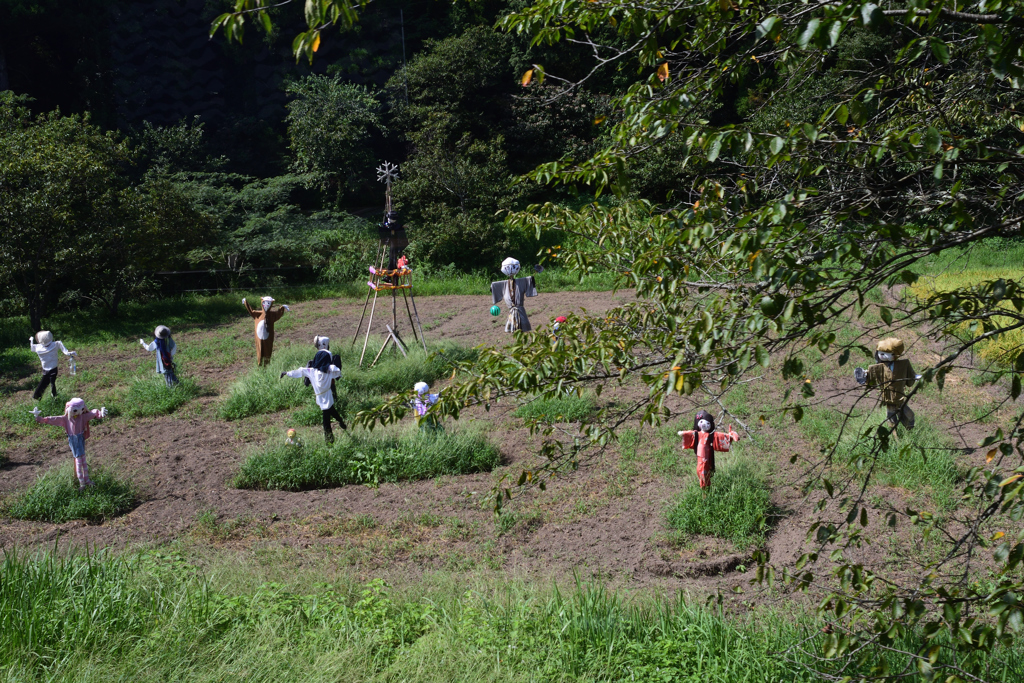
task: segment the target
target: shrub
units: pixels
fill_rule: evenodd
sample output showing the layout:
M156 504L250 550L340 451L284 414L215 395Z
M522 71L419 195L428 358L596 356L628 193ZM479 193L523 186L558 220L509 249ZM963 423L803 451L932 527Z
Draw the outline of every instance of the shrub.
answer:
M595 398L590 394L585 394L581 396L572 395L556 398L539 398L524 404L512 414L516 417L527 419L536 419L551 422L578 422L590 415L596 408Z
M342 433L334 445L308 443L298 446L289 446L282 442L272 444L247 458L234 481L236 487L243 488L297 491L357 484L376 486L381 483L489 471L500 462L499 450L482 437L461 432L431 432L414 430L405 433L376 434L368 432Z
M47 471L26 491L13 497L4 507L4 512L12 518L59 523L75 519L100 521L118 516L133 508L138 498L137 488L129 481L120 479L102 467L90 467L90 477L96 486L79 491L72 464L68 462Z
M690 483L667 514L667 525L684 537L699 535L712 536L729 540L742 549L764 541L768 528L768 519L772 512L769 485L763 473L749 460L738 458L717 471L708 490L703 492L696 482Z
M200 387L192 377L179 375L179 383L173 388L167 387L164 378L160 376L137 378L130 383L122 398L125 415L131 417L145 417L172 413L179 408L202 393Z
M338 412L349 414L380 403L384 394L410 389L418 381L433 382L451 372L452 362L471 358L474 351L451 345L435 345L428 355L420 349L411 348L407 357L387 353L373 369L367 367L372 358L365 359L363 368L358 367L361 344L353 346L341 340L334 345L342 359L342 376L338 383ZM315 353L311 347L297 345L280 349L266 368L254 368L234 384L220 411L224 419L235 420L259 414L275 412L298 406L302 407L300 424L318 424L321 412L316 408L312 390L300 380L279 377L281 372L305 366ZM367 348L367 355L380 346L377 340Z

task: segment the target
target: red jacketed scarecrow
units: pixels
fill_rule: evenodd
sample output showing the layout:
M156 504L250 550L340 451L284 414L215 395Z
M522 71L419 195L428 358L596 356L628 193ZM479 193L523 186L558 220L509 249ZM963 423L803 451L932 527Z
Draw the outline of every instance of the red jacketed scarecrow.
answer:
M715 470L715 452L728 452L732 442L738 441L739 435L729 426L729 433L715 432L714 418L706 411L702 410L696 414L693 430L676 432L682 439L682 445L684 449L692 448L697 456L697 471L699 483L702 489L709 487Z

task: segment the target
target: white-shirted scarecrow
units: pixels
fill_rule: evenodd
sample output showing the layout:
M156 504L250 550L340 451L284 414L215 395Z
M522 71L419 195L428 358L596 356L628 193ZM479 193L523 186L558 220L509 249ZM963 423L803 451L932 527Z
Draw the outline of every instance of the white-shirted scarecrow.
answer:
M307 368L313 368L317 357L322 350L330 354L329 362L340 369L342 366L340 355L330 353L330 340L327 336L314 336L314 346L317 350L314 359L307 363ZM331 392L336 402L338 397L336 386L336 381L332 379L330 384ZM308 377L303 379L305 386L311 386L311 382Z
M341 369L333 364L330 352L326 350L319 350L313 360L311 367L305 367L281 373L280 377L305 378L309 380L315 394L315 400L318 406L322 411L324 435L326 443L334 443L334 437L331 422L332 418L338 421L341 428L345 430L346 426L335 406L335 399L331 387L332 381L341 377Z
M508 310L508 316L505 328L505 332L513 332L519 330L530 331L532 327L523 306L525 297L536 297L537 293L534 277L514 278L520 269L520 262L513 258L507 258L502 262L501 270L509 279L491 283L493 305L502 300Z
M154 341L148 344L140 338L139 343L145 350L151 352L156 351L156 372L164 376L167 387L172 388L179 383L175 373L175 366L173 359L177 349L176 344L172 338L170 329L163 325L155 327Z
M905 351L904 343L899 339L894 337L881 340L878 344L875 354L876 363L870 366L865 370L857 367L853 373L858 384L880 388L880 402L887 408L887 419L894 424L901 424L908 429L913 429L915 421L914 413L906 404L905 390L910 388L919 377L914 372L909 360L900 358Z
M94 485L88 475L85 441L90 436L89 425L90 420L105 418L108 410L103 406L98 410L88 410L85 401L81 398L76 397L67 402L65 406L65 415L41 417L41 412L37 406L32 412L37 423L64 427L75 463L75 473L81 490Z
M252 309L244 297L242 302L248 312L255 322L255 337L257 365L267 365L270 361L272 355L274 338L274 323L282 317L285 311L290 311L289 306L283 305L276 310L271 310L274 300L271 296L262 297L260 309Z
M76 352L67 350L61 341L54 341L52 333L48 331L39 331L34 338L30 338L30 349L39 356L43 373L39 384L32 395L35 400L39 400L45 391L46 387L50 385L52 397L56 397L57 393L55 382L59 371L59 358L58 351L63 352L65 356L77 356Z

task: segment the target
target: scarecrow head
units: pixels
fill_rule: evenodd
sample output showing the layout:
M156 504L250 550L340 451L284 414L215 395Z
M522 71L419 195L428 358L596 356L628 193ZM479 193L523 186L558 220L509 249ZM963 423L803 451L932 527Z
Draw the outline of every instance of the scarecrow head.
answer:
M501 272L510 278L514 277L520 270L520 262L512 257L504 259L501 265Z
M881 362L891 362L903 354L905 350L904 344L899 338L891 337L879 341L877 347L875 354L876 361Z
M429 391L429 385L425 382L421 381L414 384L414 389L419 395L423 395Z
M273 297L266 296L261 298L262 307L264 311L269 311L270 308L274 301Z
M713 432L715 428L714 418L711 414L704 410L700 410L695 416L694 431Z
M53 334L49 331L40 331L36 333L36 339L38 344L43 345L50 345L53 341Z
M330 339L325 336L314 336L314 345L317 350L321 350L325 351L329 350Z
M154 334L157 339L167 339L171 337L171 332L169 328L163 325L160 325L155 328Z
M87 409L84 399L76 397L68 401L65 405L65 411L68 416L73 418L78 416L85 412Z

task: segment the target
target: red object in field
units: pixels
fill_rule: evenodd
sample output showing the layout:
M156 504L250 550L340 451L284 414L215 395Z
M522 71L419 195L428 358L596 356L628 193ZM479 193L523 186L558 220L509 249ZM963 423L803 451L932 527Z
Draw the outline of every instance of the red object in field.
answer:
M730 433L696 431L692 430L682 432L682 445L684 449L690 449L694 447L695 440L697 440L697 474L701 489L709 487L715 471L715 452L729 452L732 441L738 440L738 435L730 428Z
M555 319L556 324L557 323L563 323L567 321L567 318L564 316L560 316Z
M409 261L405 255L403 255L397 260L397 265L398 269L402 269L406 267Z

